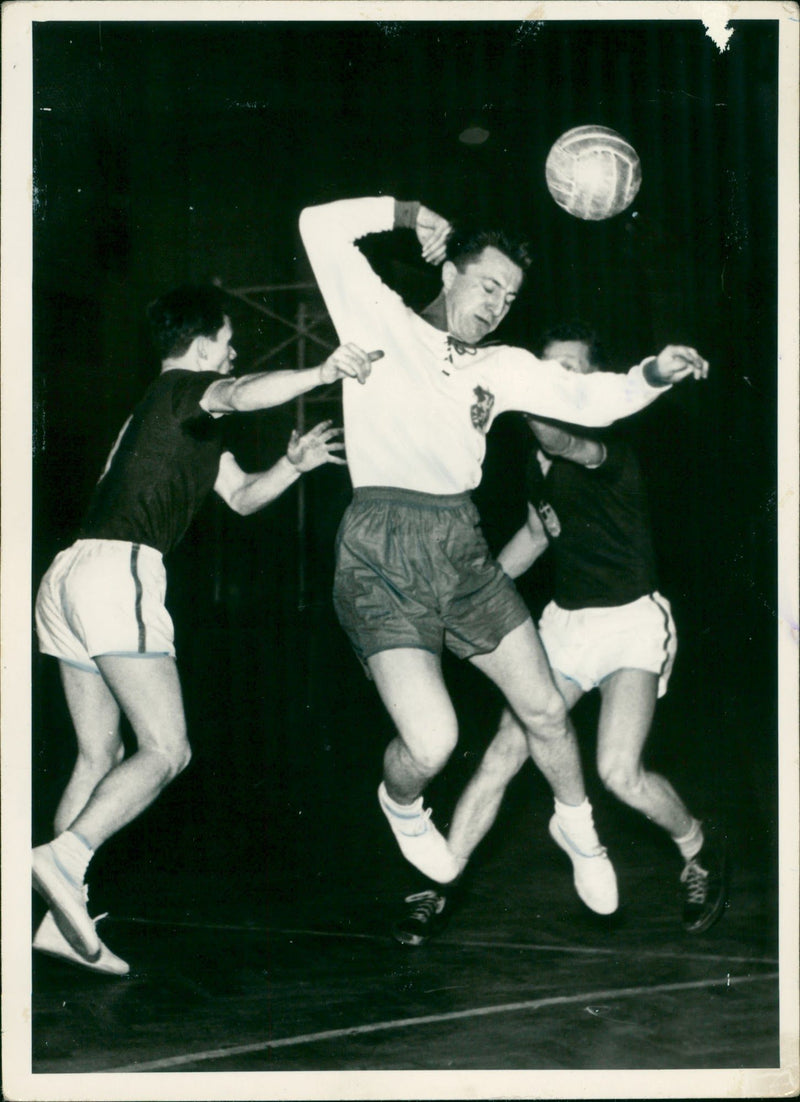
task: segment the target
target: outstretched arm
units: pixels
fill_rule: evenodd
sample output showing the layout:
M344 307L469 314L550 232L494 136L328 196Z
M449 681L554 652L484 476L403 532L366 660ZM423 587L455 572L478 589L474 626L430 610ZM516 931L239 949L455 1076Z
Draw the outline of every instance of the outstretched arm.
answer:
M236 378L218 379L210 385L200 402L202 408L213 415L262 410L286 403L320 385L329 384L345 377L355 378L363 384L370 373L372 363L384 354L379 350L365 352L355 344L349 343L339 347L321 364L313 368L302 370L286 370L257 373Z
M331 420L320 423L301 437L295 429L291 434L286 454L266 472L245 473L229 451L222 454L214 490L232 509L241 515L250 515L275 500L304 473L326 463L345 465L345 460L334 453L342 451L344 446L338 438L342 429L332 427Z
M571 372L556 362L539 360L530 353L519 348L500 348L501 368L496 374L497 400L494 416L506 410L516 410L537 416L576 425L601 426L635 413L649 405L673 384L687 378L706 379L709 369L707 361L694 349L687 346L668 346L656 357L650 357L625 374L599 371L584 375Z
M513 579L518 578L528 570L536 560L548 547L548 540L542 523L534 506L529 503L527 521L501 550L497 557L499 563L507 575Z

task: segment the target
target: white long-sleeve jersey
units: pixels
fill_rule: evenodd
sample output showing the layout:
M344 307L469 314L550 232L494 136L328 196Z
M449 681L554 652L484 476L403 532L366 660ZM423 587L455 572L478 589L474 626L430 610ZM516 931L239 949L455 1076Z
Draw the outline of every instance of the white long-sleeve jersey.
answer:
M486 446L486 434L497 414L514 409L585 426L603 426L642 409L669 388L649 386L639 364L624 375L604 372L582 375L569 372L557 363L540 360L524 349L503 345L477 346L459 354L447 332L439 330L415 313L379 277L354 242L367 234L390 230L394 225L395 202L391 196L338 201L302 210L299 229L316 279L341 343L354 342L366 351L381 349L385 356L375 363L365 385L349 378L343 381L344 422L347 458L353 486L388 486L441 495L473 490L479 483Z

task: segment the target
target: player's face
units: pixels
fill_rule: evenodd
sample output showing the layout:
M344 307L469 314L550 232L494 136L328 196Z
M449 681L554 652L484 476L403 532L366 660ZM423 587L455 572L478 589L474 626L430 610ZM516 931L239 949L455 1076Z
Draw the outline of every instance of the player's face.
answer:
M569 371L582 374L591 374L598 368L590 360L588 347L584 341L577 340L555 341L548 342L543 351L541 359L554 360L559 362Z
M507 314L517 295L523 279L522 269L495 247L489 246L461 271L450 260L444 263L442 273L449 331L456 337L470 344L474 344L494 331Z
M208 338L207 350L208 370L214 371L224 374L229 374L233 369L233 363L237 354L231 343L233 332L230 320L226 315L224 324L213 339Z

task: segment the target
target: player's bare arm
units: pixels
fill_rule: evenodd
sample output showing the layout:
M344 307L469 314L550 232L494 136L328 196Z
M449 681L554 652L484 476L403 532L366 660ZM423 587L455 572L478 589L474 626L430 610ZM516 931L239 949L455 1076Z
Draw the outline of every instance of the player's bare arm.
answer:
M363 384L369 376L372 363L384 354L380 350L366 352L354 344L348 343L338 347L321 365L303 370L285 370L250 374L237 379L227 378L218 380L210 385L201 402L202 407L211 414L224 414L236 412L250 412L275 407L300 396L319 386L333 383L344 378L352 378Z
M331 421L323 421L301 436L295 429L291 434L285 455L267 471L252 473L244 472L230 452L224 452L221 457L214 491L239 515L250 515L274 501L303 474L327 463L344 466L345 460L338 454L345 447L339 439L342 429L333 426Z
M606 458L606 449L602 442L578 435L559 425L528 416L526 420L541 446L549 455L566 459L588 468L595 468L600 466Z
M529 504L526 523L519 529L498 554L498 562L509 577L516 579L525 573L548 547L548 541L543 525L535 508Z

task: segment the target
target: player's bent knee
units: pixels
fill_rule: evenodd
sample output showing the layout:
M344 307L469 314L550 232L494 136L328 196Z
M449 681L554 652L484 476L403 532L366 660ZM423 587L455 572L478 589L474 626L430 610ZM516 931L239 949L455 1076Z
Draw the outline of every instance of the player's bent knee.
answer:
M547 740L562 738L566 731L567 713L565 704L560 694L555 690L535 706L528 710L522 718L528 734L535 738Z
M123 761L125 755L124 746L121 744L111 747L90 748L82 745L78 751L76 765L86 773L102 778Z
M457 736L443 740L438 740L435 745L427 744L416 744L412 747L406 744L409 753L413 760L415 765L420 772L431 777L437 774L444 768L452 754L457 742Z
M162 788L172 782L188 765L191 759L191 751L188 742L172 744L168 746L157 746L152 749L152 753L159 775L158 779Z

